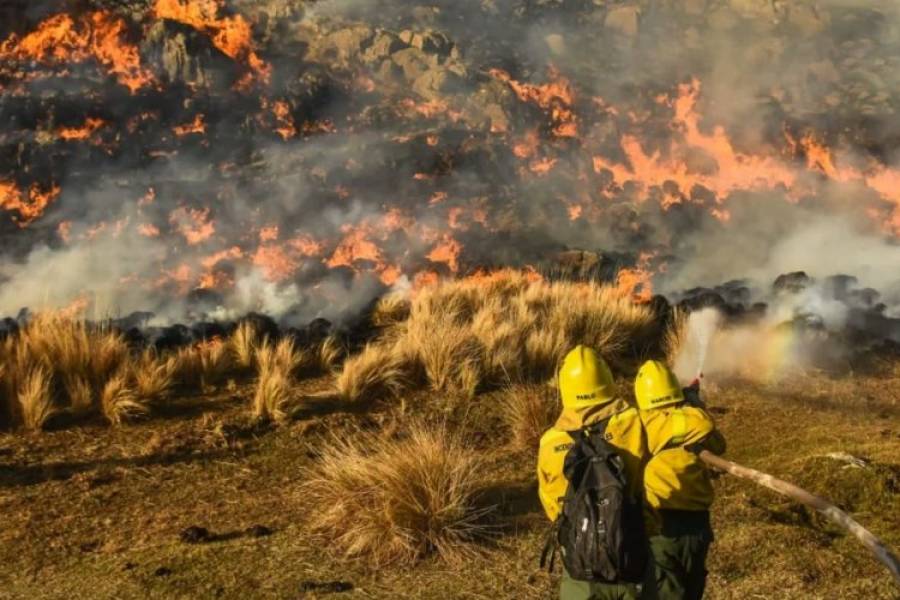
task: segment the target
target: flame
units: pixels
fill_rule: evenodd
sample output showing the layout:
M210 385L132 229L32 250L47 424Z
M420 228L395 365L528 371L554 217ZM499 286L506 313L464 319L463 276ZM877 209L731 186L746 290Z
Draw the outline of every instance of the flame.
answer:
M57 316L63 319L69 319L73 320L84 316L90 305L90 298L87 294L83 294L75 299L66 306L56 311L54 311Z
M573 108L575 100L574 88L567 78L562 76L556 68L551 66L548 70L549 83L540 85L519 82L512 78L507 72L500 69L491 69L490 74L495 78L508 84L521 101L535 104L549 114L553 126L552 131L555 136L565 138L578 137L578 120Z
M24 228L42 216L47 208L58 196L60 192L59 186L54 185L47 191L42 190L37 184L32 184L26 196L13 182L0 180L0 209L17 212L19 216L13 216L13 220L20 228Z
M275 130L285 141L296 136L297 132L291 112L288 103L284 101L277 101L273 103L272 110L278 124Z
M97 118L88 118L82 126L78 127L62 127L57 130L57 135L60 139L68 141L78 141L87 139L92 136L95 132L107 124L104 120Z
M307 257L320 256L324 250L324 244L315 240L308 236L302 235L288 241L286 244L299 254Z
M623 268L618 271L615 288L621 295L630 297L634 301L638 303L645 303L651 300L653 293L652 281L653 273L649 267L651 260L655 257L655 253L641 253L636 266L632 268Z
M189 245L195 245L207 240L214 234L215 228L213 224L209 219L210 208L196 209L192 209L181 207L176 209L170 214L169 221L177 231L183 235Z
M137 229L138 233L144 237L153 238L160 236L160 232L159 228L152 224L140 224Z
M127 29L123 20L101 10L81 15L77 21L67 14L59 14L48 18L38 25L36 30L19 39L13 36L0 46L0 58L7 60L30 60L46 64L61 63L81 63L93 58L133 93L155 83L152 75L141 66L138 48L123 41Z
M459 269L459 256L462 250L462 245L451 236L446 233L439 244L426 256L430 261L438 263L445 263L452 273L457 273Z
M288 279L294 274L298 267L298 263L280 246L274 245L265 245L259 247L252 258L253 264L260 269L267 280L274 282L280 282Z
M173 20L190 26L210 36L213 43L221 52L234 60L246 62L255 76L262 82L268 83L271 73L271 67L256 54L253 43L251 25L240 15L219 17L219 12L225 5L224 0L156 0L152 12L157 18ZM253 79L240 82L238 87L246 87Z
M368 227L355 227L346 224L342 229L346 235L332 255L325 264L332 268L343 266L352 267L353 263L362 260L378 263L382 262L381 252L377 245L368 239L369 231Z
M260 230L259 235L260 241L264 242L277 240L279 236L279 228L276 224L271 226L264 227Z
M244 253L238 246L232 246L231 248L217 252L201 260L202 266L207 269L211 269L224 260L235 260L243 257Z
M182 137L191 134L205 134L206 130L205 118L203 114L198 113L191 122L173 127L174 134L178 137Z

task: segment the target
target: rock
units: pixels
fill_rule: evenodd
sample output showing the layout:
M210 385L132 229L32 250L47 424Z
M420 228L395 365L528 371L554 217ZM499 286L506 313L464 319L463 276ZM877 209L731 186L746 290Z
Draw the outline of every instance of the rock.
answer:
M374 32L370 27L363 25L356 25L340 29L325 36L321 39L313 55L329 62L334 61L346 63L360 53L365 43L373 38Z
M418 33L407 30L400 34L400 39L412 47L417 48L428 54L434 54L443 57L448 57L452 52L454 45L445 34L435 31L427 31Z
M613 7L607 14L605 21L605 26L619 33L629 36L636 36L639 29L640 8L631 5Z
M300 584L299 588L301 592L315 592L323 594L339 593L351 591L355 588L352 583L341 581L322 582L310 581L305 581Z
M189 544L196 544L210 541L213 537L207 529L199 526L192 526L180 531L179 538L181 542Z
M247 535L257 538L269 536L273 534L273 530L265 526L257 524L248 528L246 531Z
M389 32L381 32L376 35L372 44L367 48L363 54L363 59L368 62L384 59L388 58L392 54L404 48L406 44L396 35Z
M399 51L392 55L392 60L403 72L404 77L409 81L415 81L433 66L435 66L431 59L423 52L417 48L410 47Z
M429 69L416 79L412 85L413 90L420 95L426 98L432 98L444 95L453 88L453 85L459 83L459 77L447 69L443 68L436 68L434 69Z
M172 21L157 21L150 28L141 45L141 57L146 63L159 65L164 79L170 82L186 83L197 86L216 88L228 88L234 83L237 72L233 61L214 46L209 37L188 26Z

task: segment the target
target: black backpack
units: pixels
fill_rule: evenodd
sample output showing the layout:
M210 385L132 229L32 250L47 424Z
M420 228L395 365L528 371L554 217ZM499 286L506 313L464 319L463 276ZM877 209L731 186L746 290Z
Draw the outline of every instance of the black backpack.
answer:
M562 511L554 525L541 559L542 568L550 553L550 570L558 548L566 571L575 580L605 583L642 582L648 559L648 546L640 502L629 497L624 463L616 448L605 439L607 421L603 421L586 429L568 433L575 440L565 457L563 472L568 482L566 493L562 500Z

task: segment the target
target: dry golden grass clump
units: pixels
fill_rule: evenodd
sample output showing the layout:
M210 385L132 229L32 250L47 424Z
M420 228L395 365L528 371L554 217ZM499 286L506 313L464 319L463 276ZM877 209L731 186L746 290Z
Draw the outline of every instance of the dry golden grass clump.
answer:
M336 387L339 395L348 402L364 404L386 397L392 397L400 394L412 384L412 361L394 348L370 343L360 353L347 359L344 364L343 369L336 379Z
M453 563L473 554L475 542L490 531L482 521L485 511L477 506L477 498L484 485L480 472L482 465L478 454L461 443L459 439L444 429L414 425L406 438L392 439L369 433L334 437L316 465L309 470L307 480L301 490L303 504L310 507L310 527L328 541L327 547L343 558L361 558L376 566L391 564L410 564L431 554Z
M253 402L253 413L258 419L280 421L290 416L296 407L293 401L292 384L297 373L309 365L318 361L318 351L310 351L297 348L293 340L286 337L275 344L265 341L256 350L255 361L258 366L258 377Z
M511 383L541 382L552 378L556 366L566 352L579 343L594 347L615 366L629 359L628 350L645 342L651 333L654 316L648 308L634 303L617 289L593 283L549 282L514 271L502 271L489 275L444 282L416 291L410 303L408 319L389 324L380 343L367 347L361 356L349 359L337 383L340 393L349 400L369 399L389 392L394 394L410 385L426 385L436 391L472 397L479 389ZM420 381L410 375L424 374Z
M39 315L16 335L5 339L0 347L0 360L3 364L2 391L11 423L34 429L43 428L53 416L66 412L76 417L100 411L111 423L120 423L128 415L134 415L137 411L107 413L105 409L108 405L102 402L101 395L107 382L127 365L130 359L130 351L122 336L108 329L89 327L86 323L51 315Z
M515 385L504 391L502 402L502 414L505 422L511 433L511 446L518 450L537 450L541 437L545 431L553 425L559 413L559 404L556 390L548 385L533 384L531 385Z

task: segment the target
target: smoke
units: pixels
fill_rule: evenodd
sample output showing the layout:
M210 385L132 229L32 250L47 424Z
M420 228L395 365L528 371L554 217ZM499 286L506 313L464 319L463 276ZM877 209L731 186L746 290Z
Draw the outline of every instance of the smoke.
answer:
M255 47L271 69L268 81L242 91L235 86L252 70L246 57L228 57L202 29L183 23L156 24L147 14L128 22L130 41L160 84L132 95L91 60L56 74L31 59L0 68L3 167L0 176L22 190L58 183L62 191L39 218L20 228L22 205L0 195L0 314L14 314L21 308L59 307L87 297L95 314L153 310L158 321L227 318L255 309L294 325L318 317L346 320L390 288L409 288L420 274L456 275L478 267L542 265L567 248L588 249L654 273L655 290L671 296L692 287L745 278L759 301L771 301L770 284L781 273L803 270L817 279L844 272L883 292L884 315L900 315L900 196L893 185L900 131L894 107L900 105L900 10L882 1L617 3L496 0L479 3L323 0L296 10L283 2L227 3L232 15L267 15L254 23ZM772 323L809 310L836 327L855 318L843 303L813 292L772 303ZM97 133L81 142L61 142L53 131L82 123L87 115L105 121ZM30 32L49 13L25 14ZM200 116L203 131L177 134Z

